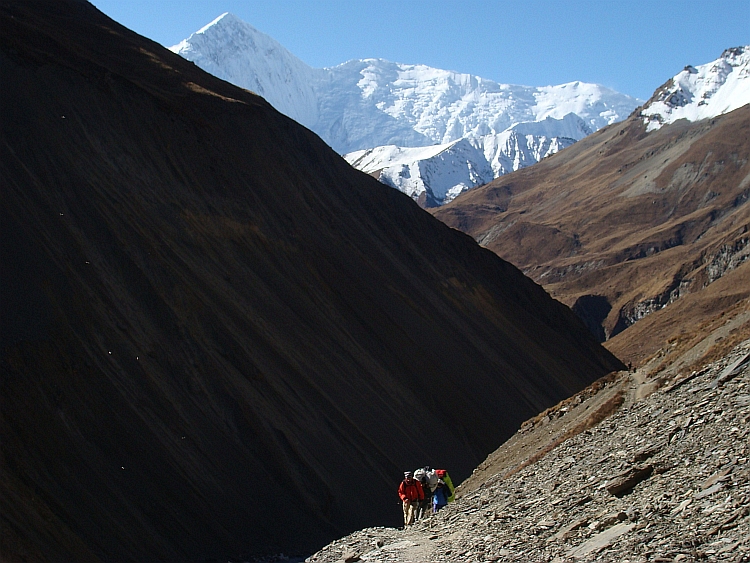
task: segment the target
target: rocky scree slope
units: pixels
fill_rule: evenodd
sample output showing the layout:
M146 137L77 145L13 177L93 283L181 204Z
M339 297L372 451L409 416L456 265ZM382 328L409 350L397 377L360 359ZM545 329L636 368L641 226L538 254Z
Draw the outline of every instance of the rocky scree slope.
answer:
M643 363L667 340L702 331L701 325L749 297L750 269L742 267L750 253L750 104L726 114L693 123L681 120L649 133L639 114L600 131L536 165L502 177L434 211L435 216L472 236L481 244L509 260L579 314L595 335L626 362ZM691 295L695 297L725 277L723 297L704 301L704 309L693 308L691 316L675 305ZM664 339L635 328L647 317L659 313Z
M506 262L430 216L408 198L353 169L316 136L272 108L264 99L227 83L110 20L85 1L0 3L0 107L4 108L0 128L0 305L0 560L196 560L237 558L279 551L309 551L353 529L398 519L387 500L394 476L427 458L451 467L462 479L526 418L622 365L589 336L571 312ZM361 484L361 475L368 475L368 511L362 511Z
M527 422L512 439L490 456L458 490L456 502L406 530L377 528L363 530L334 542L306 560L310 563L367 562L563 562L592 561L643 563L649 562L750 561L750 341L745 341L724 356L694 372L668 373L645 369L608 378Z
M170 49L213 74L262 95L276 108L312 130L356 167L368 171L427 206L441 205L463 192L507 172L532 164L602 127L626 118L642 101L598 85L579 82L541 87L502 84L476 76L414 64L395 63L379 59L352 60L331 68L311 69L268 35L262 33L228 12ZM409 148L446 145L442 150L449 158L422 160L423 153ZM452 144L464 138L473 148L471 156ZM367 151L367 167L361 166L361 151ZM393 151L400 152L399 162L388 158ZM444 185L448 176L452 178L450 185Z

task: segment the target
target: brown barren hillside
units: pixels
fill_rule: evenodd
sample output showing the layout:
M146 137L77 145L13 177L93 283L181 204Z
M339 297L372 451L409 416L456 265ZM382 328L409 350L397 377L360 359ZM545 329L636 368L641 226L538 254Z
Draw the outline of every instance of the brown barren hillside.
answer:
M273 553L308 552L354 528L399 522L401 512L394 491L404 469L428 463L447 466L459 482L525 420L623 365L595 341L572 313L508 263L429 215L404 195L351 168L316 136L283 116L256 95L208 75L189 62L126 29L81 1L0 2L0 286L0 560L47 561L140 560L224 560Z
M741 310L750 295L750 269L739 267L750 254L750 105L728 114L696 123L680 121L647 134L637 113L622 123L608 127L531 167L502 177L432 212L442 221L473 236L481 244L519 267L556 297L573 308L605 345L627 362L642 363L668 341L699 336L718 314ZM711 287L721 278L721 289Z

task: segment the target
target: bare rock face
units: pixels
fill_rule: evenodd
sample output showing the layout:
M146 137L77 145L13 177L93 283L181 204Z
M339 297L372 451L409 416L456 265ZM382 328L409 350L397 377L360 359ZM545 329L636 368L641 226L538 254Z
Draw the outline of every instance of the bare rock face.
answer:
M750 368L744 361L750 351L750 339L697 374L681 374L644 399L636 400L641 373L623 374L616 380L607 382L596 394L580 394L581 402L566 402L551 411L559 414L556 425L538 416L480 466L472 477L459 487L456 502L405 530L379 528L364 530L333 543L306 560L311 563L332 563L342 551L358 554L363 561L394 562L524 561L537 562L620 561L639 562L750 561ZM533 455L559 432L578 425L611 396L624 390L626 399L622 406L602 422L564 441L543 456ZM736 370L734 377L714 386L717 377Z
M461 480L524 420L623 365L591 338L572 313L512 266L430 216L407 197L354 170L311 133L275 111L263 99L204 73L187 61L109 20L87 3L27 1L0 4L0 201L0 296L0 560L226 560L280 552L310 552L331 539L368 525L398 523L390 493L402 471L430 460L447 466Z

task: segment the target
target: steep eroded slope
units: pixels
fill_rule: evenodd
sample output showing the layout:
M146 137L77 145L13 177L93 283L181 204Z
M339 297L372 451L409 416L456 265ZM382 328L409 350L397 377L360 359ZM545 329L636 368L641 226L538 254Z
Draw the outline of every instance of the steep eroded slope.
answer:
M428 463L446 465L459 481L525 419L622 364L593 341L571 313L510 265L425 213L407 197L352 169L313 134L276 112L261 98L207 75L192 64L117 25L84 2L5 2L0 8L1 137L0 146L2 317L0 336L0 493L2 497L0 548L3 557L37 560L195 560L310 550L349 530L400 518L392 490L403 468Z

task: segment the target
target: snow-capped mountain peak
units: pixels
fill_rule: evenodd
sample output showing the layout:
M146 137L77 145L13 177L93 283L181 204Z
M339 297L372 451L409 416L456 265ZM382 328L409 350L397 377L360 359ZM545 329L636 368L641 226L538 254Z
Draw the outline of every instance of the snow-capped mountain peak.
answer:
M274 40L233 15L224 14L171 49L219 77L262 95L277 109L311 129L358 168L365 160L383 181L429 204L443 204L463 191L491 180L496 176L529 165L601 128L626 117L642 102L599 85L580 82L541 87L504 84L476 76L414 64L395 63L376 58L353 60L325 69L312 69ZM430 146L427 151L411 150ZM375 164L376 155L384 159ZM360 151L368 151L365 159Z
M380 59L366 59L347 63L328 69L328 88L337 92L336 104L323 103L319 123L315 130L339 152L346 153L381 145L416 146L447 143L462 138L477 138L501 133L517 123L542 121L548 116L559 120L574 112L594 130L626 117L639 104L639 100L618 93L598 85L578 82L556 86L534 87L499 83L476 76L419 65L395 63ZM345 114L347 126L341 127L340 113Z
M693 121L714 117L738 108L750 103L750 45L726 49L719 59L697 67L689 65L659 88L641 111L649 132L658 129L663 125L682 119Z
M261 32L231 13L225 13L170 49L174 52L190 60L211 74L254 92L266 98L276 109L309 127L318 121L318 99L313 85L316 80L316 72L271 37Z

